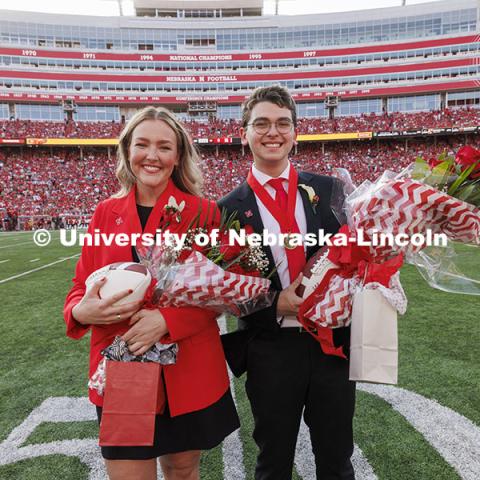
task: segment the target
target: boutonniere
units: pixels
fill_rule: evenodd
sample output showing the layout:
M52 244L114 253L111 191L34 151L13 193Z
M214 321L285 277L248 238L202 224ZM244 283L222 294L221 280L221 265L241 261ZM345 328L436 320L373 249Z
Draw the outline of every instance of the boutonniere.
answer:
M307 194L314 213L316 214L316 208L318 204L319 200L319 197L315 192L314 188L310 186L303 184L299 184L298 186L304 190L305 190Z
M169 225L173 218L177 223L181 223L181 217L180 213L184 210L185 205L185 201L181 201L179 205L176 200L173 196L170 196L167 205L164 206L166 223L165 227Z
M253 216L253 212L250 210L248 210L244 212L245 217L247 218L251 218Z

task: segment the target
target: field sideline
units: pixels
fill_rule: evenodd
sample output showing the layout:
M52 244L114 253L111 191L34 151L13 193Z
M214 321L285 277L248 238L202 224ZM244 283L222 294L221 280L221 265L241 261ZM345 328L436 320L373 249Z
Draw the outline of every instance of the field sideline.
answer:
M0 371L0 480L47 480L54 478L73 480L99 480L105 478L96 441L98 427L94 418L94 411L86 400L88 340L72 341L66 337L62 314L63 299L69 288L79 249L60 246L57 231L50 246L41 248L33 245L31 232L0 233L1 358ZM414 268L407 266L402 269L402 281L409 300L407 315L399 318L400 367L398 388L363 384L358 385L355 424L355 465L358 480L480 480L480 355L479 298L445 293L430 289ZM251 439L252 421L242 379L233 381L233 389L242 423L241 430L228 438L224 445L204 454L202 461L202 480L240 480L253 478L256 447ZM295 480L315 480L307 432L303 426L297 449ZM478 251L470 248L468 262L472 269L478 268ZM229 318L221 327L233 330L235 322Z

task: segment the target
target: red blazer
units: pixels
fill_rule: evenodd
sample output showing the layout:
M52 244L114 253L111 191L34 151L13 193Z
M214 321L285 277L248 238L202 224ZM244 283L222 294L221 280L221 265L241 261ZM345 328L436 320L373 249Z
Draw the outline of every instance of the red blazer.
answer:
M159 308L167 323L169 334L162 338L162 342L178 342L179 350L176 365L164 366L164 375L170 413L175 416L205 408L219 399L226 391L229 385L224 354L220 339L215 313L205 309L195 307L181 308ZM102 357L100 352L111 343L116 335L121 335L129 329L128 321L105 326L86 326L79 323L72 317L72 309L81 299L85 292L85 279L94 271L110 263L133 260L130 245L121 247L113 243L109 246L84 246L73 279L74 284L67 296L64 307L64 316L68 336L77 340L91 330L91 339L89 377L94 373ZM96 229L103 233L142 233L135 202L135 187L126 197L107 199L98 205L92 218L88 231L92 234ZM158 221L170 196L174 196L178 205L184 199L186 204L184 209L181 213L183 230L198 213L201 207L201 217L206 218L206 212L213 212L214 203L182 192L170 180L166 190L159 199L151 213L144 231L153 234L158 227ZM102 406L103 398L96 391L89 389L89 398L94 404Z

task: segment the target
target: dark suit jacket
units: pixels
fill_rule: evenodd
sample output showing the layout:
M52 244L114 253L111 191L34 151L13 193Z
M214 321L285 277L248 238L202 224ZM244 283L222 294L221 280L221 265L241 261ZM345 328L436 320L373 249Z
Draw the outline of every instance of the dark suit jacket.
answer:
M305 172L299 172L298 184L304 184L314 188L315 192L319 197L319 201L314 211L306 191L299 186L299 190L303 201L307 224L307 232L317 234L318 230L322 229L327 233L336 233L339 229L342 222L342 213L337 208L334 212L331 207L331 201L333 196L337 204L339 196L343 197L341 183L336 179ZM254 313L238 320L238 330L221 336L227 360L232 371L237 377L244 373L247 367L247 352L248 342L259 334L275 336L278 332L280 327L277 321L276 309L278 298L278 293L273 303L270 307ZM237 218L242 226L248 224L252 226L255 232L262 233L264 227L261 218L253 191L245 181L243 184L221 199L218 203L219 207L226 209L228 213L237 212ZM349 328L334 329L334 342L336 346L343 345L348 356ZM279 293L282 289L279 277L276 273L271 277L272 283L272 289ZM270 263L270 270L274 269L275 265L270 247L263 247ZM319 246L315 245L307 248L307 260L318 250ZM245 216L248 211L250 216Z

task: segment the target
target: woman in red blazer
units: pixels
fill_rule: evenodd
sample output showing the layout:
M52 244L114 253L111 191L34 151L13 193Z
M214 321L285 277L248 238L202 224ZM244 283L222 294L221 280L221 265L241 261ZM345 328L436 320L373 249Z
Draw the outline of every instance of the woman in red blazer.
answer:
M108 246L84 246L73 281L74 285L66 298L64 313L68 336L78 339L91 330L91 343L89 376L94 373L101 358L101 350L110 345L116 335L122 335L132 353L138 355L144 353L159 340L178 343L179 351L176 364L163 367L168 409L163 415L157 415L154 445L150 447L101 447L110 480L157 480L156 458L160 457L161 466L166 480L187 479L198 479L200 451L214 447L239 426L238 418L230 392L227 371L215 313L201 308L170 308L142 309L140 301L114 306L118 300L128 295L128 290L110 298L100 299L98 292L104 280L98 281L89 293L85 293L85 279L94 271L110 263L125 261L139 261L131 245L121 247L113 243ZM155 233L170 197L174 197L178 206L185 200L185 208L180 212L181 220L174 230L184 230L201 211L201 221L207 220L206 215L214 210L214 203L200 199L201 175L196 164L197 155L184 128L167 109L148 107L135 115L126 126L119 139L117 175L122 188L119 193L98 205L89 226L89 233L126 234ZM102 397L94 390L89 390L89 396L101 418Z

